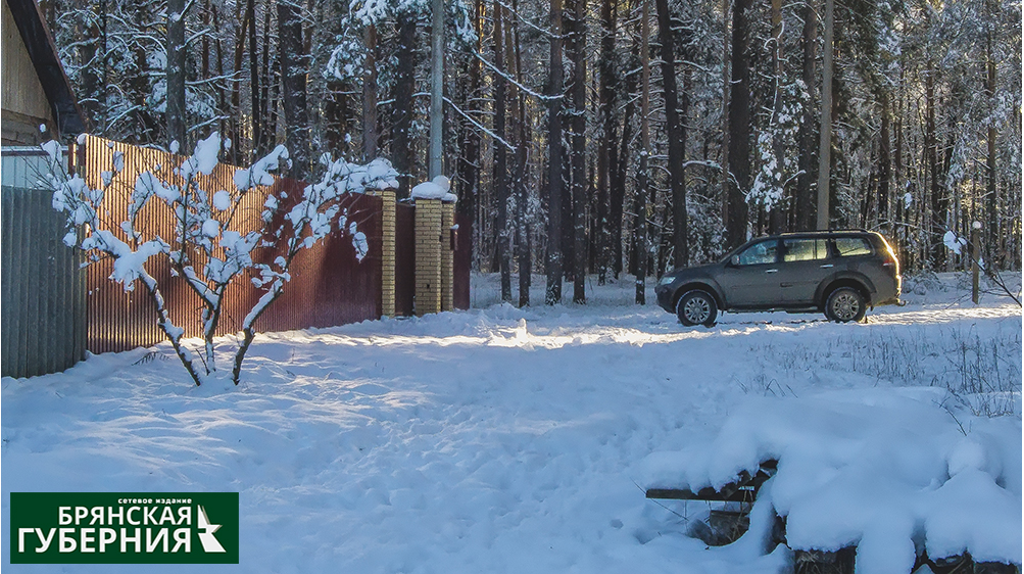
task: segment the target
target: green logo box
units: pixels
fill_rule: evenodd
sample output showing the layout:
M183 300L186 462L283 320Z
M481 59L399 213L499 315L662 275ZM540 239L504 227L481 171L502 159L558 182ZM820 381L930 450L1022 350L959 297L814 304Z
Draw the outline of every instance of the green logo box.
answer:
M234 492L170 493L10 493L10 560L15 564L239 564L239 494Z

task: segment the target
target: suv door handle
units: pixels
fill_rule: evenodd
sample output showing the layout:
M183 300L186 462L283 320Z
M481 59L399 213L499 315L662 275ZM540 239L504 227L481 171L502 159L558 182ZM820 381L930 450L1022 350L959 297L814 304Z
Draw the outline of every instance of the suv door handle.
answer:
M832 264L824 264L820 266L820 268L825 269L833 268L835 266Z
M776 273L778 272L778 269L769 269L765 271L767 274Z

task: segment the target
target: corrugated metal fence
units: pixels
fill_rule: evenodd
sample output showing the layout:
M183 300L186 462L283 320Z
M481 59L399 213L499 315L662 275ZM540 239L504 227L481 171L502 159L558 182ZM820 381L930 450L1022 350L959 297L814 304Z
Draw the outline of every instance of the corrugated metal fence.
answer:
M342 208L368 238L370 250L366 257L358 261L351 237L334 222L335 230L315 247L303 250L291 265L292 280L287 283L283 295L257 320L257 329L266 332L338 325L381 317L381 199L365 195L351 193L340 202ZM89 350L95 353L117 351L152 345L165 339L156 324L156 313L148 294L141 286L130 293L108 279L112 269L112 261L100 261L87 267ZM75 155L77 171L93 189L101 187L104 172L111 172L115 154L122 158L123 168L106 189L104 203L109 207L110 229L120 233L118 222L124 221L137 173L152 171L167 183L183 184L173 172L186 158L88 136ZM203 303L183 278L175 276L166 258L151 258L146 270L157 280L174 324L185 329L185 337L201 337L200 309ZM306 183L288 178L277 178L271 189L254 189L240 199L231 228L243 233L262 227L261 212L268 193L285 190L290 198L298 199ZM246 277L237 279L226 293L217 334L238 333L243 319L262 294ZM150 200L137 217L136 226L147 237L158 235L170 242L175 236L175 216L164 202ZM235 168L221 163L209 176L197 176L199 187L210 192L233 188ZM270 249L255 249L254 260L272 261L278 254ZM203 264L193 253L194 265L199 270Z
M52 207L52 194L39 186L40 176L48 170L46 155L38 148L4 148L2 152L2 208L0 250L0 372L3 376L26 377L61 371L84 358L86 346L86 310L84 273L79 269L80 254L63 244L64 220Z
M129 292L109 280L113 262L101 259L80 270L81 254L63 245L64 218L52 209L51 194L36 183L47 159L39 149L3 149L2 279L2 375L24 377L62 371L83 358L86 350L95 353L127 350L164 341L150 297L141 285ZM303 250L292 264L292 277L283 294L257 322L258 330L266 332L341 325L382 316L382 199L368 195L351 194L342 200L342 207L367 237L370 252L360 261L346 229L339 228L313 248ZM83 145L72 147L72 168L94 189L101 188L105 172L112 172L115 153L124 164L105 192L107 228L125 238L120 229L138 172L152 171L165 181L174 182L173 168L180 166L185 157L86 136ZM183 279L175 276L167 259L154 257L146 264L147 271L157 280L175 325L184 328L188 338L201 336L201 301ZM397 205L397 314L413 314L413 207ZM237 333L246 314L262 293L245 277L228 288L217 334ZM136 228L147 236L158 235L168 241L174 239L174 216L164 202L150 201L136 219ZM456 308L468 308L470 233L461 233L455 264ZM233 228L244 232L262 227L260 216L268 189L242 197ZM204 190L233 189L234 168L223 164L198 182ZM285 190L291 198L299 198L305 182L278 177L272 191ZM278 255L271 249L254 250L254 259L268 261Z

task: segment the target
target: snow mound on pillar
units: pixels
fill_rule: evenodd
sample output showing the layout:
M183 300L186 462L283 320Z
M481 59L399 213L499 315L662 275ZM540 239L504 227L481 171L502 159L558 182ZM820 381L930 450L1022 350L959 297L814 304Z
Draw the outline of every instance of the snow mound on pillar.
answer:
M411 190L411 197L414 199L424 199L441 200L447 202L453 202L457 200L457 196L450 192L450 182L446 176L437 176L432 181L420 183Z
M924 388L883 391L871 389L830 392L811 397L760 398L747 401L726 421L718 436L710 443L696 444L680 452L656 452L643 461L643 481L648 488L722 488L744 470L753 474L761 462L773 459L779 462L771 489L760 492L786 520L788 546L795 549L832 551L857 545L857 571L910 572L917 554L925 552L934 559L970 553L974 560L1021 563L1022 514L1021 421L1015 417L987 418L950 410L951 398L944 389ZM880 571L872 565L887 563Z

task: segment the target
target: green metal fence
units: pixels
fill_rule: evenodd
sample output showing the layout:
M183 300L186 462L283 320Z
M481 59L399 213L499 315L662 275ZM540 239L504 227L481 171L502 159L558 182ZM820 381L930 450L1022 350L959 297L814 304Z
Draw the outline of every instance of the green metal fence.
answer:
M86 319L85 274L80 269L80 254L63 244L64 218L52 208L51 193L40 188L38 181L45 168L46 158L38 148L3 148L0 175L2 179L2 217L0 221L0 372L3 376L26 377L62 371L84 358L86 347Z

